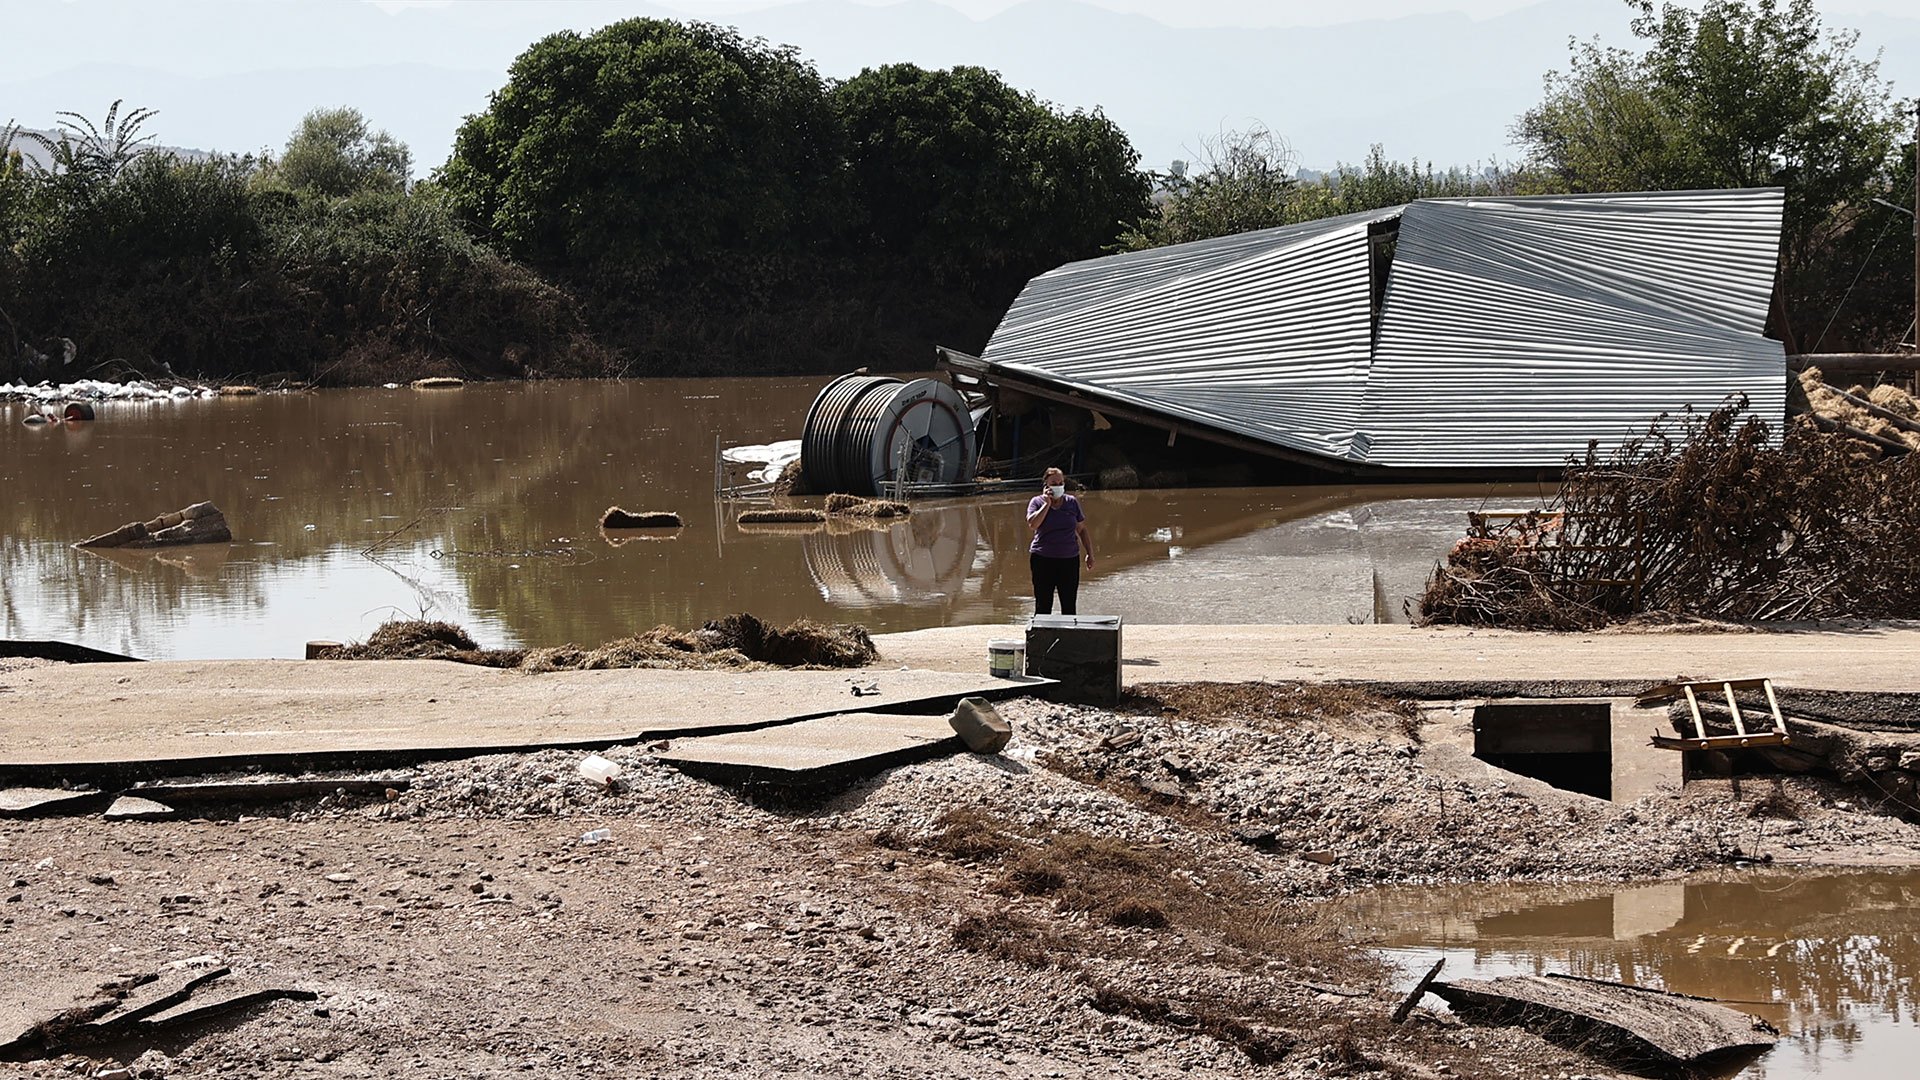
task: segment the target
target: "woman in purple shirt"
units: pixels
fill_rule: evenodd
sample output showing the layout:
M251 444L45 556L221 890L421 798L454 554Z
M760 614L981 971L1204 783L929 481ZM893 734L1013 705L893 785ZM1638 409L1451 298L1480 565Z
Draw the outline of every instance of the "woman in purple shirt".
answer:
M1062 470L1050 467L1043 476L1043 492L1031 500L1025 513L1031 533L1030 564L1037 614L1052 614L1053 592L1058 589L1062 614L1075 615L1081 552L1084 548L1085 565L1091 570L1095 557L1079 500L1065 492L1065 477Z

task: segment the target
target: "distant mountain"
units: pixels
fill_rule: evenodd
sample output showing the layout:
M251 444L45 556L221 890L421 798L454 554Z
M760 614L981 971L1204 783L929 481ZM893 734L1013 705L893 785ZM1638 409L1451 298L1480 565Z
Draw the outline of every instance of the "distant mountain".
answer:
M831 78L899 60L935 67L975 63L998 71L1011 83L1065 107L1100 107L1129 133L1148 167L1164 169L1175 157L1204 163L1206 141L1223 131L1263 124L1291 144L1301 166L1319 169L1360 161L1377 141L1392 158L1429 160L1442 168L1511 158L1507 126L1540 96L1544 72L1566 66L1569 40L1596 37L1628 46L1627 10L1618 0L1548 0L1487 20L1436 14L1305 28L1179 28L1069 0L1028 0L982 21L928 0L873 6L848 0L805 0L714 19L797 49ZM254 0L7 0L12 47L0 83L0 117L46 127L60 108L97 117L114 98L160 110L150 127L167 141L232 152L281 147L303 113L320 106L351 105L410 145L424 169L443 161L461 118L483 108L514 57L540 36L564 28L586 31L630 15L686 17L664 5L626 0L503 2L406 9L390 16L371 4L335 2L257 4ZM1903 95L1920 94L1920 18L1832 16L1828 25L1859 28L1864 52L1884 51L1883 72Z

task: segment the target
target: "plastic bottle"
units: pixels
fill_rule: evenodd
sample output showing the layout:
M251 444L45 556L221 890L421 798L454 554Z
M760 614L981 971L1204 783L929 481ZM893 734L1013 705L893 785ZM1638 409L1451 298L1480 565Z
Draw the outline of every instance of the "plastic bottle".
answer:
M599 828L583 833L580 838L583 844L594 845L609 840L611 836L611 830L607 828Z
M611 785L620 775L621 770L619 765L598 754L590 754L579 766L580 773L587 778L603 786Z

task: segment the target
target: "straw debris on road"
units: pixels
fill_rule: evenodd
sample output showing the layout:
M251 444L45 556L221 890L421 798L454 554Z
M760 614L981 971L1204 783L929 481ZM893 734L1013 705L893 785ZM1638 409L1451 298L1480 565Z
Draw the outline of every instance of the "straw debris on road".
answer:
M332 660L439 659L539 673L566 670L642 668L754 670L776 667L859 667L873 662L878 655L867 629L857 625L823 624L802 618L782 627L772 627L748 613L738 613L711 621L692 631L662 625L635 636L590 647L575 645L529 649L481 649L466 631L449 623L417 620L390 621L376 630L365 643L324 649L315 658Z

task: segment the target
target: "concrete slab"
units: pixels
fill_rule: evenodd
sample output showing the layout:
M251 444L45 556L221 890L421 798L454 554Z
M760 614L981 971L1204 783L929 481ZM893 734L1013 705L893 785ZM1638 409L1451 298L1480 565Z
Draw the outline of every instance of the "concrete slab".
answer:
M1395 625L1128 625L1125 632L1124 679L1128 685L1149 681L1344 680L1402 682L1451 681L1648 683L1670 681L1679 673L1696 678L1772 677L1777 686L1884 693L1920 691L1920 623L1885 623L1836 628L1784 628L1777 633L1673 632L1552 633ZM1011 636L1005 624L938 628L874 637L884 662L937 671L985 670L988 639ZM1464 696L1520 696L1517 692L1485 690ZM1587 689L1582 694L1608 697L1631 691Z
M81 790L29 787L0 788L0 818L37 816L43 814L54 814L80 812L94 803L104 804L110 797L110 793L94 790Z
M870 713L851 713L747 732L677 740L655 757L690 774L723 783L773 783L802 786L850 780L902 764L965 750L945 714L932 716Z
M639 740L746 729L845 710L934 712L949 709L962 696L1002 697L1031 692L1028 684L986 676L983 650L975 671L935 672L890 669L734 672L631 669L527 674L440 661L198 661L32 667L5 674L7 708L0 711L0 783L45 785L62 780L124 786L136 779L251 766L301 769L379 767L433 758L552 747L589 748ZM856 697L854 685L877 691Z

